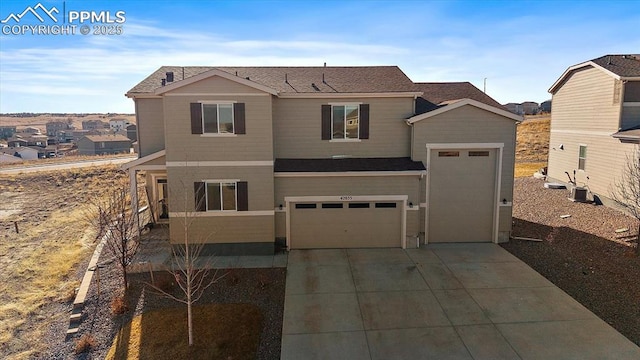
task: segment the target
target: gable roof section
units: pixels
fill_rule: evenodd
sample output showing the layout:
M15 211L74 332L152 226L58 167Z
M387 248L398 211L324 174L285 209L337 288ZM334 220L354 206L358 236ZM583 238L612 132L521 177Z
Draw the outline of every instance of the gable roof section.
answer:
M407 157L405 158L353 158L331 159L276 159L274 166L274 172L353 172L376 171L424 171L425 168L422 162L414 161Z
M611 135L611 136L620 140L631 142L634 142L640 144L640 126L629 129L620 131Z
M133 97L144 94L149 95L159 94L214 75L221 76L277 95L286 94L300 94L383 93L419 93L414 84L397 66L328 67L187 67L163 66L127 92L126 96ZM161 80L166 77L167 72L174 72L174 82L162 87Z
M126 141L131 142L131 140L127 137L123 135L117 134L113 135L87 135L83 137L93 142L115 142Z
M584 68L591 67L598 69L606 73L616 79L623 80L640 80L640 54L633 55L607 55L578 64L569 67L551 87L548 92L554 94L562 84L576 71Z
M481 91L469 82L452 82L430 83L415 83L417 89L424 93L416 102L416 114L421 114L436 109L445 103L455 100L466 99L471 99L502 109L505 107Z
M436 116L441 114L467 105L475 107L519 122L523 120L522 116L520 116L506 110L501 106L498 108L473 99L462 99L449 102L445 105L424 113L416 115L406 120L409 125L419 121Z

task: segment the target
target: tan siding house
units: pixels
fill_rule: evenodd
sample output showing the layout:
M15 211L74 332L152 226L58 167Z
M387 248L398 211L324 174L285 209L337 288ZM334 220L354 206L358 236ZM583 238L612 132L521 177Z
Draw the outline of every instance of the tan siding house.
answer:
M569 67L565 72L553 85L549 91L553 96L548 174L551 179L567 183L575 177L576 185L587 187L595 198L608 204L615 179L620 178L621 170L636 144L640 144L640 55L607 55L602 57Z
M189 237L206 245L207 251L220 255L273 253L277 248L417 247L428 242L499 242L508 240L511 223L515 130L520 117L507 112L496 102L468 83L414 83L396 66L367 67L162 67L126 93L136 104L140 158L124 166L130 173L134 190L137 171L144 171L156 221L169 223L171 243L183 241L185 218L190 222ZM471 214L464 211L469 201L482 203L481 211ZM451 180L451 173L465 174ZM441 157L440 153L459 155Z

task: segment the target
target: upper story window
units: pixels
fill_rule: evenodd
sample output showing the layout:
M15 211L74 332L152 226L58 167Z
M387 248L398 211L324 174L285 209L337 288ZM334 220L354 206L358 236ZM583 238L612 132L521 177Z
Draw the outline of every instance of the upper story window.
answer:
M359 105L332 105L332 139L359 139Z
M331 105L322 105L321 109L322 119L321 127L322 129L322 140L356 140L369 138L369 104L333 104Z
M246 134L245 125L245 103L218 102L199 102L197 103L191 103L190 107L191 113L191 126L192 134L218 134L222 135L235 134Z
M585 170L586 165L587 151L587 146L585 145L580 145L579 148L579 152L578 169L581 170Z
M202 103L202 113L203 133L227 133L232 134L234 133L233 108L233 104L210 104Z

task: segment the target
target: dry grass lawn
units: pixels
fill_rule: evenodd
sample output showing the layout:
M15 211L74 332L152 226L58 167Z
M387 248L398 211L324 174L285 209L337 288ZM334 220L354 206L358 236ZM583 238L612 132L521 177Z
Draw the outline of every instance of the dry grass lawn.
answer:
M128 359L189 359L193 360L204 359L255 359L262 328L262 314L257 306L249 304L207 304L193 307L194 331L194 346L188 347L188 337L186 307L172 308L151 311L135 317L119 331L113 344L106 357L107 360Z
M515 177L523 177L530 176L539 169L547 165L549 147L550 125L550 115L542 115L544 116L527 117L518 127L516 145L516 154Z
M52 302L67 303L73 300L75 288L79 285L76 275L79 263L87 259L93 251L95 236L83 220L84 205L89 199L102 193L116 182L124 178L124 174L113 167L102 167L21 175L0 175L0 283L2 287L0 294L0 358L24 359L39 351L46 345L38 341L50 324L70 315L66 312L52 313L46 309ZM14 222L18 224L19 233L16 233Z

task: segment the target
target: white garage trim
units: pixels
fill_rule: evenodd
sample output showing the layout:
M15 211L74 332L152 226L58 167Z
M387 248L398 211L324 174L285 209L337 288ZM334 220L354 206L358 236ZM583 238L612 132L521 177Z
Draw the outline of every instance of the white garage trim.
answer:
M493 149L497 150L498 163L496 167L495 199L493 206L493 223L492 238L494 243L498 243L499 215L499 205L501 201L500 197L501 189L502 168L504 143L434 143L430 144L426 144L427 154L427 160L426 195L425 220L425 226L424 230L425 236L425 244L429 244L429 219L430 195L429 189L431 173L431 150L441 150L445 149L449 150L468 149Z
M292 204L303 202L364 202L393 201L402 203L401 216L401 247L406 250L406 218L408 195L386 195L358 196L345 195L341 196L313 196L291 197L284 197L286 216L286 245L289 250L291 247L291 209L293 209Z
M383 177L394 176L422 176L426 175L426 171L422 170L414 170L410 171L357 171L335 172L274 172L274 177L279 178L287 178L310 177L378 177L385 176Z

